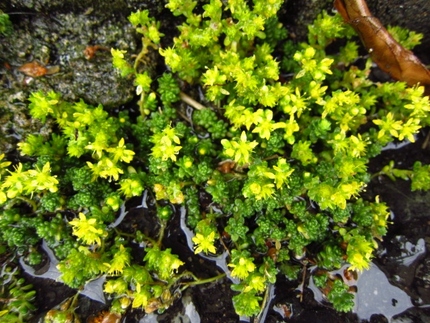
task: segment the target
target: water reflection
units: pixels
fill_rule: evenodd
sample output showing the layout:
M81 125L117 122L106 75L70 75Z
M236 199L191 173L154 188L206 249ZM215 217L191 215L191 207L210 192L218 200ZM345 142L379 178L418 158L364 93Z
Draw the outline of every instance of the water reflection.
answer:
M403 312L414 305L411 302L409 295L399 288L393 285L391 285L384 273L375 265L371 264L369 270L364 270L358 279L357 284L356 304L354 310L360 319L365 320L370 320L371 316L375 314L382 314L390 321L392 317Z

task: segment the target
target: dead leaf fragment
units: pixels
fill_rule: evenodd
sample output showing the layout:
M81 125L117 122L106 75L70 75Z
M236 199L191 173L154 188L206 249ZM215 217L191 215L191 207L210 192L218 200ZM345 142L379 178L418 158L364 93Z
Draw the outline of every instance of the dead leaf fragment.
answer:
M36 61L31 61L33 62L26 63L19 67L18 70L28 76L35 78L47 75L54 74L59 72L60 68L58 65L47 67L43 65Z

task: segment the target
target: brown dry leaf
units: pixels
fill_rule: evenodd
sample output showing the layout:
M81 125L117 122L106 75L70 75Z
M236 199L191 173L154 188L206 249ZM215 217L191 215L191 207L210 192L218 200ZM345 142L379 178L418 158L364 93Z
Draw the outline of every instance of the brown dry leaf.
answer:
M35 61L27 63L26 63L19 67L18 70L28 76L33 77L38 77L43 76L47 74L47 68L39 63Z
M60 68L58 65L47 67L43 66L43 65L36 61L32 61L24 64L18 68L18 70L26 75L34 78L39 77L50 74L54 74L59 72Z

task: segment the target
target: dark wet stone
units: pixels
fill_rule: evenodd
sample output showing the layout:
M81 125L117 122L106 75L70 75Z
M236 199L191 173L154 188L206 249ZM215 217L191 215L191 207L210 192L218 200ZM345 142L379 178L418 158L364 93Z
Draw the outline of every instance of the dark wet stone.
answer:
M159 11L164 7L165 2L157 0L129 0L125 1L121 0L10 0L0 5L0 9L6 12L9 12L25 10L33 12L49 13L53 11L64 12L70 12L77 13L90 12L100 17L107 17L113 14L118 14L127 15L132 11L139 9L147 9Z
M391 25L393 26L397 25L424 34L422 45L416 48L416 53L428 53L430 46L430 33L429 35L430 27L430 1L426 0L392 0L388 1L384 0L369 0L369 7L374 16L378 17L384 25ZM425 61L427 65L430 61Z

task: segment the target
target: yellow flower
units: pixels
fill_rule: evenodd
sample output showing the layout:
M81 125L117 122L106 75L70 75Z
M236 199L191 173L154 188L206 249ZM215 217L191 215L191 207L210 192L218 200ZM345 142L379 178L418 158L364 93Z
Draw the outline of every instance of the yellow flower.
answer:
M194 247L195 249L195 254L197 254L203 251L207 254L208 252L215 253L216 253L216 249L214 245L215 233L213 230L207 237L206 237L199 233L196 234L192 239L195 245Z
M85 244L90 245L96 243L99 245L101 244L101 238L104 234L104 230L97 228L98 222L97 224L97 219L93 218L87 219L84 213L79 213L79 219L75 219L69 222L70 226L72 224L73 234L83 241Z
M51 192L55 192L58 190L57 185L59 183L55 176L51 176L50 173L51 170L49 162L46 162L41 171L37 166L35 170L29 170L28 173L30 177L29 187L32 189L43 190L48 190Z
M121 138L119 142L118 141L118 146L114 148L108 148L107 151L113 154L113 161L116 162L120 160L126 163L130 163L135 153L131 150L126 149L124 138Z
M123 245L120 245L120 249L115 253L112 260L110 264L108 264L109 266L108 274L113 275L118 275L122 273L125 267L129 264L130 260L130 255L126 248L125 249Z
M361 271L364 269L368 269L370 264L369 261L369 259L365 259L367 258L362 256L364 255L357 253L356 253L351 256L353 257L348 257L348 260L351 264L351 266L347 269L352 270L356 270Z
M373 249L372 243L368 241L363 237L358 235L354 235L350 240L348 244L347 251L347 260L351 265L348 270L358 270L360 271L364 269L368 269L370 264L370 260L372 255Z
M255 270L255 266L253 262L250 260L246 258L240 257L238 265L234 264L227 265L234 268L231 273L231 276L236 277L240 279L245 279L248 277L249 273L253 272Z
M263 275L253 273L249 278L248 280L247 278L248 285L245 287L244 292L248 292L252 290L254 290L258 292L263 292L265 289L266 288L265 279Z

